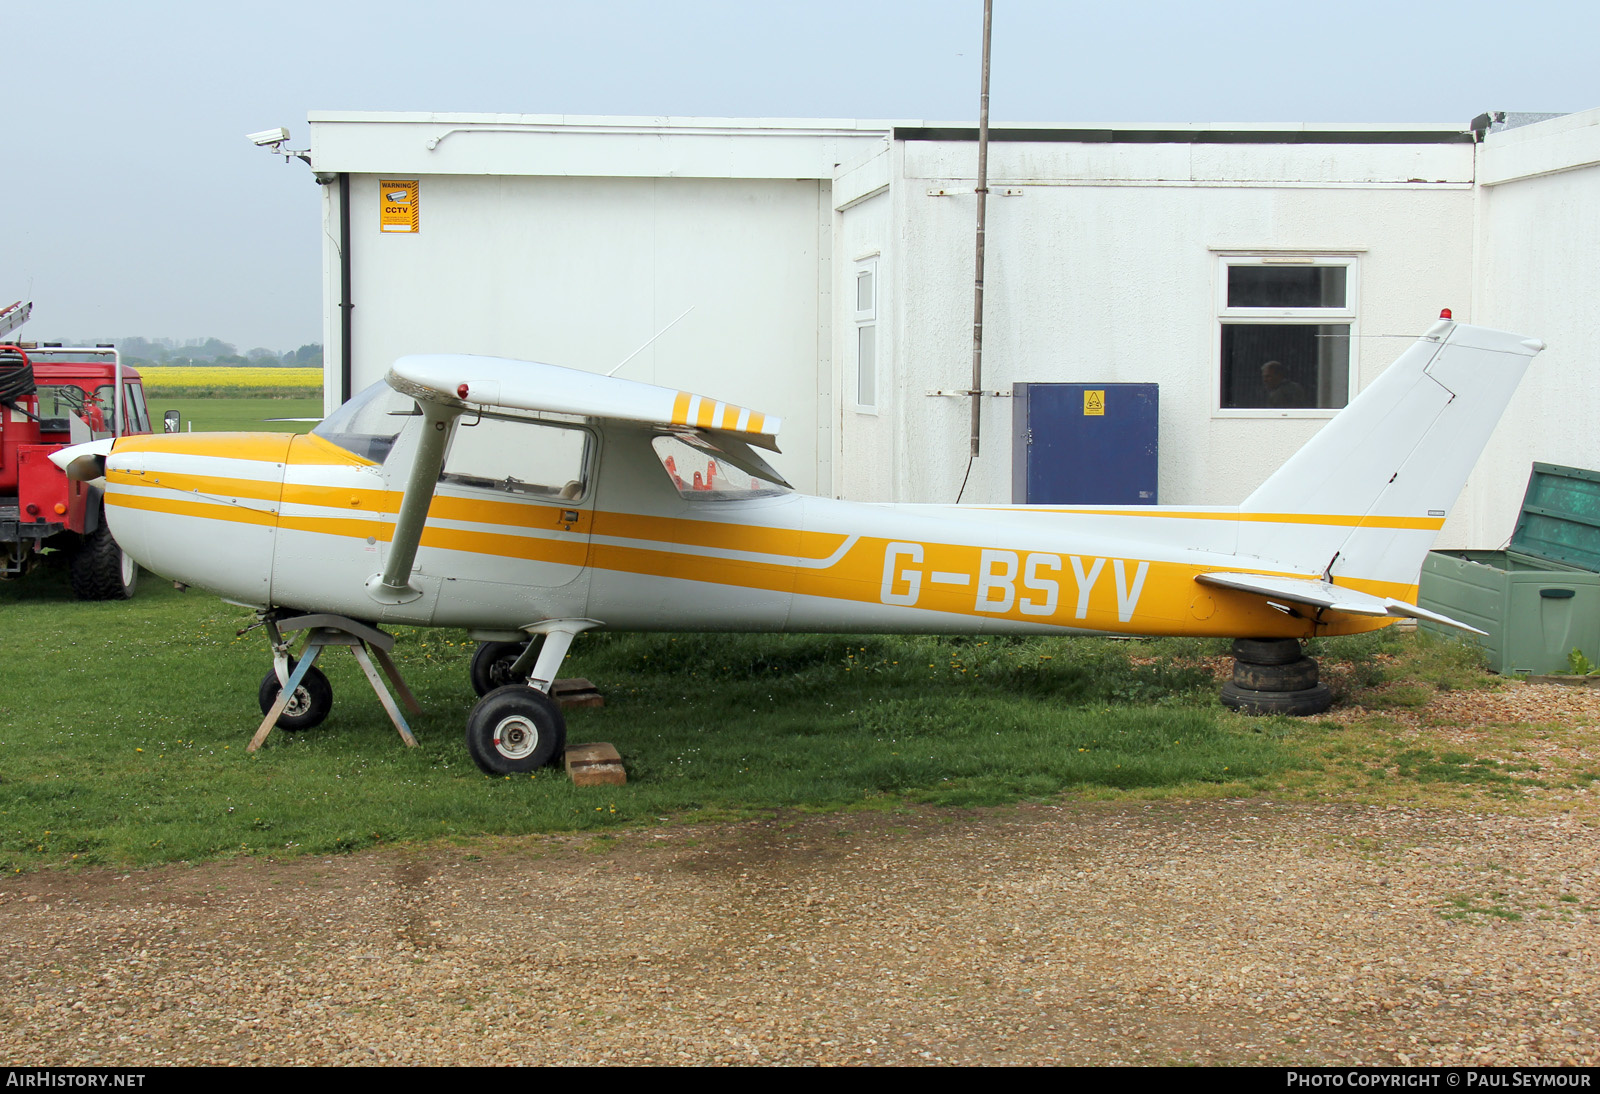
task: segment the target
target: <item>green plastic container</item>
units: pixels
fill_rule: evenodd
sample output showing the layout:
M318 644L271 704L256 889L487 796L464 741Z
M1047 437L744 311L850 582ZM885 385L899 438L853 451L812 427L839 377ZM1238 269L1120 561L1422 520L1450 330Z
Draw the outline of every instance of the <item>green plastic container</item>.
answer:
M1420 576L1419 604L1488 632L1487 637L1467 635L1454 629L1423 623L1432 632L1478 641L1488 654L1490 670L1507 675L1570 672L1570 654L1575 648L1592 662L1600 663L1600 472L1535 462L1516 529L1506 551L1460 550L1430 552Z

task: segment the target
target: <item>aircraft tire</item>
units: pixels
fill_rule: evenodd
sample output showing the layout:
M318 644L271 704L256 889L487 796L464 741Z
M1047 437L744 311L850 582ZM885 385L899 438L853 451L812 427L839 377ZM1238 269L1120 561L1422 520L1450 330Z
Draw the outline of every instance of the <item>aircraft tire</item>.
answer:
M1281 714L1295 716L1303 716L1322 713L1332 705L1332 695L1327 685L1319 683L1310 688L1292 691L1259 691L1241 688L1231 683L1222 685L1221 699L1222 705L1248 715Z
M319 669L312 665L302 679L293 696L276 722L278 727L288 732L296 732L314 728L323 722L331 710L333 699L331 684ZM275 671L269 671L263 679L258 692L258 703L263 714L269 713L282 689ZM296 665L296 660L290 657L289 665L291 672Z
M508 775L533 771L558 761L565 749L566 733L565 719L558 702L543 692L520 683L493 689L477 703L469 714L466 727L466 741L469 753L480 769L491 775Z
M71 556L69 565L71 586L76 597L82 600L123 600L133 598L140 568L117 544L103 521L95 530L83 536L80 544Z
M1232 683L1241 689L1253 691L1290 692L1312 688L1319 682L1319 672L1317 662L1309 657L1302 657L1297 660L1282 664L1264 665L1235 661Z
M1273 665L1286 664L1302 657L1303 653L1298 639L1255 639L1242 638L1233 640L1232 653L1237 661L1258 665Z
M526 648L527 643L511 642L484 642L479 644L471 662L470 679L475 692L481 697L498 688L513 684L525 685L527 680L514 678L509 671Z

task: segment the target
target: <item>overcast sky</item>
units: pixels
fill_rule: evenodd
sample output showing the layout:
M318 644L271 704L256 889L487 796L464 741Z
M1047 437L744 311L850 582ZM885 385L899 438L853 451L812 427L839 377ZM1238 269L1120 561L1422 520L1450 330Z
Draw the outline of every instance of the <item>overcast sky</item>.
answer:
M977 113L983 0L659 0L372 2L277 0L263 4L54 1L1 7L9 62L0 102L6 157L0 180L4 224L0 303L32 298L36 317L21 333L28 338L212 337L280 351L322 339L319 192L306 165L278 160L244 140L245 133L287 125L295 148L308 146L308 110L385 110L974 121ZM1593 50L1600 24L1596 3L1355 0L1318 4L1250 0L1096 3L996 0L991 99L992 123L1241 122L1466 122L1485 110L1569 112L1600 106Z

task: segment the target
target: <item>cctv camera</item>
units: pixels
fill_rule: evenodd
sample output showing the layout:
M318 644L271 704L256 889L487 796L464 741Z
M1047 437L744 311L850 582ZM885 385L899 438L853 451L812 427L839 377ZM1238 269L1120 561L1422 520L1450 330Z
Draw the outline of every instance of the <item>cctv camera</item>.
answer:
M247 135L247 139L258 146L275 145L286 141L290 138L288 128L280 127L273 129L254 133Z

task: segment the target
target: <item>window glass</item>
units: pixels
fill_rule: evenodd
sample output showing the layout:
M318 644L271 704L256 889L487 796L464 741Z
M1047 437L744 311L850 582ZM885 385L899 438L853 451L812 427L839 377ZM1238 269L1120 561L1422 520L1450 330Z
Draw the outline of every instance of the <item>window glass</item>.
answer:
M387 457L407 417L419 414L413 400L380 381L357 394L312 430L313 434L361 457L382 464Z
M1343 324L1302 325L1290 324L1226 324L1222 325L1222 408L1302 409L1343 407L1348 401L1350 326Z
M130 429L141 432L150 432L150 427L147 405L142 388L142 383L136 382L125 383L130 419Z
M868 412L875 411L877 406L876 351L876 261L869 259L858 265L856 275L855 321L857 334L856 357L856 392L855 399L858 409Z
M857 402L864 406L875 406L876 396L875 355L875 324L864 324L857 327L858 337L858 387Z
M119 432L117 424L119 420L118 409L115 404L113 385L109 384L98 385L95 391L94 402L99 408L104 418L105 429L115 432Z
M1228 308L1343 308L1347 306L1345 266L1232 265L1228 268L1227 304Z
M69 416L81 416L88 396L83 390L75 385L39 385L37 389L38 409L39 417L46 420L63 419Z
M692 500L731 500L778 495L791 492L787 487L741 469L719 456L714 448L692 445L675 436L658 436L651 441L666 472L682 496Z
M1222 300L1219 311L1220 363L1219 410L1323 411L1341 408L1349 402L1356 291L1356 266L1354 257L1295 262L1267 256L1222 259Z
M440 481L554 500L579 501L585 493L584 473L589 436L585 430L532 421L484 417L472 420L464 416L457 426Z

